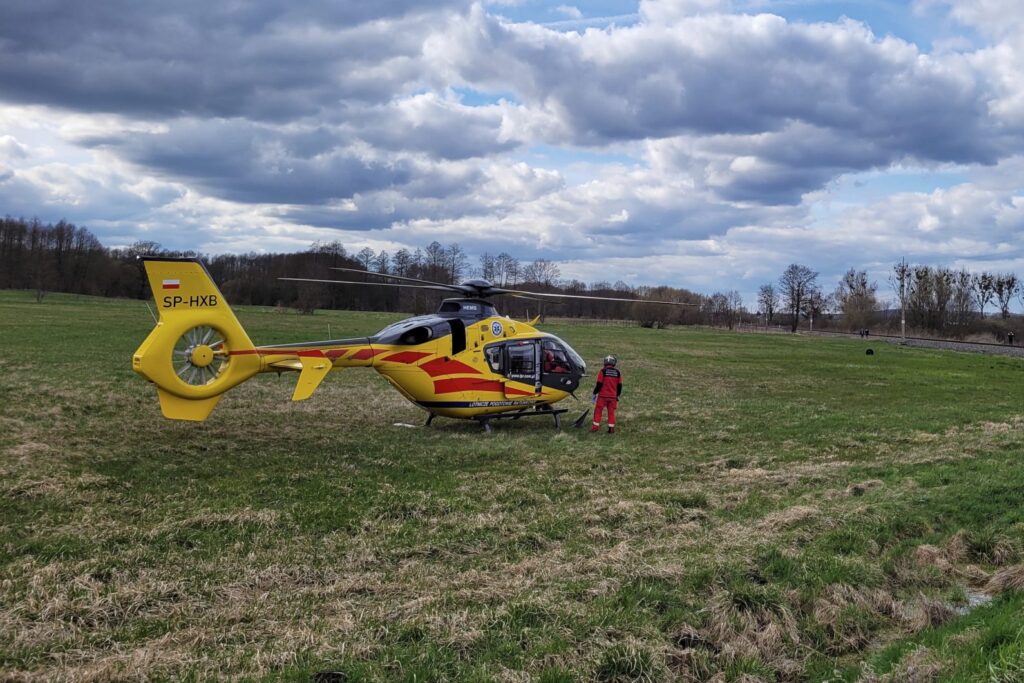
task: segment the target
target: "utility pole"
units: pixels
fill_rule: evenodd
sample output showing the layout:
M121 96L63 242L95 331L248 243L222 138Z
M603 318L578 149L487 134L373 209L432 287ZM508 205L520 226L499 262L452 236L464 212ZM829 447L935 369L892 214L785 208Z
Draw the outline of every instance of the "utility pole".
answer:
M901 301L901 337L904 343L906 339L905 328L906 324L905 315L906 289L908 282L908 273L905 258L902 264L904 272L907 273L901 281L901 286L903 290L900 297Z
M895 265L893 269L893 274L890 280L897 288L901 306L901 337L904 342L906 338L906 318L905 314L906 302L910 287L910 270L904 257L900 262Z

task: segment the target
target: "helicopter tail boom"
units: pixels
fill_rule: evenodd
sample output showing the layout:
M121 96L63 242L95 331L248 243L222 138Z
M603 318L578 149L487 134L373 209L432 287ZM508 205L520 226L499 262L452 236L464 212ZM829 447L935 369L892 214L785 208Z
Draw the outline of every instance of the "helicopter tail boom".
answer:
M156 385L163 415L171 419L201 421L209 416L223 393L261 371L261 360L256 349L202 263L194 259L177 259L158 257L143 257L145 270L159 314L157 324L133 355L133 370Z

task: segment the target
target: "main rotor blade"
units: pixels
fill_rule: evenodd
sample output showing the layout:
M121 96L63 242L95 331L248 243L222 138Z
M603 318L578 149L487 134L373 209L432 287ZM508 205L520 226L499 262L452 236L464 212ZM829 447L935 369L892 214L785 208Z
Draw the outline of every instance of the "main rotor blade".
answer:
M442 286L450 286L441 283L414 278L374 272L370 271L354 269L342 267L332 267L329 269L347 272L356 273L367 275L372 275L378 277L398 280L415 283Z
M393 283L375 282L341 281L335 280L304 278L296 278L280 277L279 280L302 282L351 285L372 286L386 286L407 288L426 289L463 294L461 290L454 287L443 285L414 285Z
M500 288L493 288L488 294L501 294L522 295L530 297L536 297L560 299L580 299L589 300L612 301L635 303L648 303L681 306L698 306L698 304L646 299L631 299L611 297L560 294L531 292L519 290L512 290Z
M515 298L528 300L537 302L541 302L543 300L535 298L535 297L509 293L509 296ZM501 292L498 294L502 294L505 292Z

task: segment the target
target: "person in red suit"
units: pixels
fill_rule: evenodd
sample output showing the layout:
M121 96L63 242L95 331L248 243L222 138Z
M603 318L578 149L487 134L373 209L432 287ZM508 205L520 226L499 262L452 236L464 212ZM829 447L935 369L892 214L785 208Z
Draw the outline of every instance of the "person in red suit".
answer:
M622 376L620 370L616 367L617 361L615 356L610 355L603 358L603 368L598 372L596 385L594 389L592 399L595 403L591 432L597 432L600 426L603 412L607 407L608 417L608 433L615 433L617 404L622 392Z

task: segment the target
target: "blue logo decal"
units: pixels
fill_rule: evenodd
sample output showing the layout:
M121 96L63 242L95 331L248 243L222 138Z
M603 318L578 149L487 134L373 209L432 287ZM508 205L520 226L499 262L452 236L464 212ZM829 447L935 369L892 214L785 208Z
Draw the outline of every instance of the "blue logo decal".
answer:
M494 336L501 336L503 329L502 325L499 321L494 321L491 326L491 331Z

